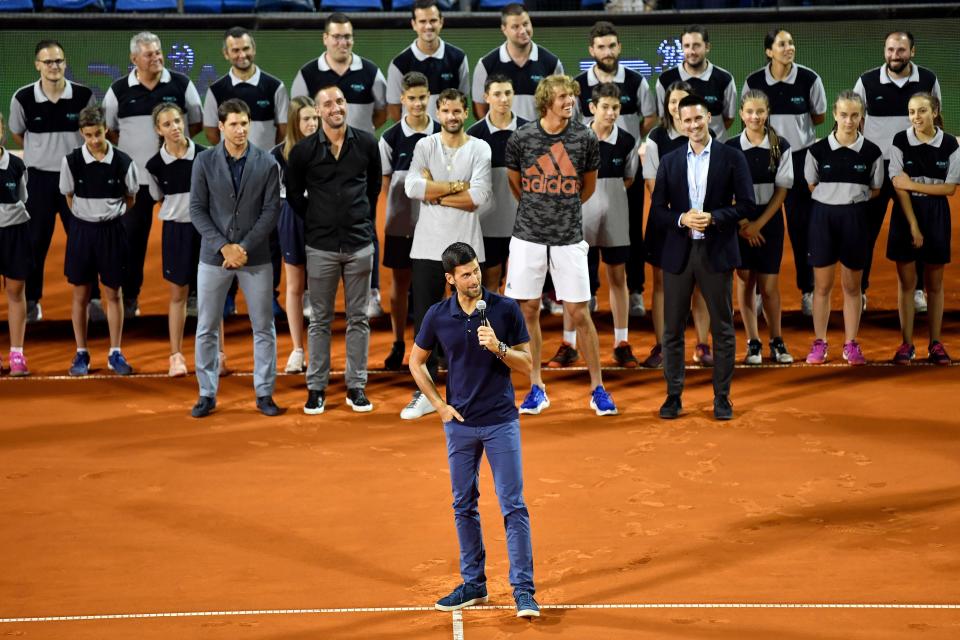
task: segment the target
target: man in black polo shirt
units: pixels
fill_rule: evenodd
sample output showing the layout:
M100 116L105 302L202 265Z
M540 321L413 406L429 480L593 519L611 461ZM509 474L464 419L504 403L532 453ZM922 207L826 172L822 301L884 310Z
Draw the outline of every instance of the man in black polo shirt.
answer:
M343 279L346 316L346 403L358 412L372 411L373 406L365 395L370 326L366 306L374 260L373 244L375 211L381 187L381 161L377 141L371 133L347 125L347 101L339 87L331 85L318 90L316 101L322 128L296 145L289 154L287 173L287 199L295 213L304 219L308 286L313 315L308 331L309 363L306 375L308 394L304 412L312 415L324 412L326 386L329 382L331 329L339 280Z
M438 96L443 89L454 88L468 95L470 90L468 58L462 50L444 41L440 36L443 26L443 17L436 0L415 0L412 7L411 27L418 35L415 41L392 60L388 69L386 97L388 118L399 123L402 113L401 96L403 92L402 81L405 74L415 71L425 75L429 83L430 96L428 112L431 117L436 117Z
M487 601L484 548L478 509L478 474L481 451L486 451L505 525L510 568L509 577L519 617L539 617L539 607L533 596L535 592L529 514L523 498L522 462L519 419L511 377L512 370L529 376L532 364L525 321L517 302L482 289L478 257L470 245L457 241L446 248L441 257L447 283L455 288L457 293L431 307L423 320L410 357L409 368L419 387L437 411L444 425L454 501L453 505L460 548L460 570L463 583L435 604L438 610L451 611ZM446 399L441 398L427 367L427 358L439 342L448 358Z
M32 247L33 267L26 281L27 321L42 320L41 300L43 291L44 268L58 213L65 231L69 230L71 212L59 190L60 168L63 157L83 142L78 125L78 114L83 108L95 104L95 97L88 87L70 81L65 78L66 57L62 46L55 40L42 40L35 47L35 67L41 77L38 81L18 89L11 100L8 125L14 140L23 150L23 159L28 169L28 189L27 209L30 216L29 225Z
M160 39L154 33L142 32L130 38L130 59L134 66L130 73L114 81L103 100L108 129L107 138L120 149L129 154L136 163L141 182L135 205L122 217L128 241L128 260L122 286L126 317L139 315L138 298L143 282L143 269L152 222L154 202L148 189L146 164L159 149L160 140L153 126L152 109L161 102L175 102L183 110L191 138L202 130L202 107L199 95L192 81L184 74L166 69Z

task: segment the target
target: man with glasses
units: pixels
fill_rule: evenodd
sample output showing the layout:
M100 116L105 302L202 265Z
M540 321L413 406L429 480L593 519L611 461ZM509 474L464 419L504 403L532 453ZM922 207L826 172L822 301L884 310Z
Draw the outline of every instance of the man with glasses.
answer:
M33 268L26 281L27 319L34 322L42 319L41 299L43 292L44 267L58 213L65 231L69 232L71 212L59 190L60 168L63 157L83 142L78 125L78 115L83 108L95 104L93 93L88 87L65 79L66 59L62 46L56 40L42 40L35 47L35 67L40 76L39 80L17 90L11 100L8 125L15 142L23 148L23 159L28 168L27 203L33 258Z

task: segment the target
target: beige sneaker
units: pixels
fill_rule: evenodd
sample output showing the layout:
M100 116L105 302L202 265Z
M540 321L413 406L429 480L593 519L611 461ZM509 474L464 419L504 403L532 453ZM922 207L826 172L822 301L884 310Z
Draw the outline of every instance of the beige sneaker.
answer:
M174 378L183 377L187 375L188 373L187 365L184 357L179 351L169 357L169 367L168 376Z
M294 349L289 356L284 370L285 373L296 374L303 373L305 369L305 358L303 349Z

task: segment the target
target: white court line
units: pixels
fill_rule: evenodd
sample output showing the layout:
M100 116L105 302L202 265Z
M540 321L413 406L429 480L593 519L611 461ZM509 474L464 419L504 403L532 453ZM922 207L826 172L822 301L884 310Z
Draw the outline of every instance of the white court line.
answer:
M452 623L453 631L452 640L464 640L464 632L462 610L454 610L452 613Z
M433 606L401 606L393 607L323 608L210 611L157 612L21 617L0 618L0 623L83 621L231 616L378 613L392 612L401 613L436 611ZM878 610L960 610L960 604L954 603L632 603L613 603L609 604L541 604L541 609L567 610L574 609L612 609L616 610L643 609L855 609ZM514 605L486 605L469 607L470 610L514 610ZM454 627L456 631L458 613L462 627L462 613L454 611Z
M137 373L127 376L120 376L116 374L95 374L84 376L56 375L33 375L18 377L7 375L0 376L0 383L5 382L56 381L111 380L120 381L124 379L170 379L166 373ZM765 363L757 365L735 364L735 369L749 370L766 369L804 369L855 368L842 361L810 366L801 360L792 364ZM939 366L929 362L913 362L907 367L883 361L874 361L862 366L869 368L873 367L882 368L892 367L909 368ZM610 366L603 366L602 371L623 371L646 372L662 374L661 369L630 368ZM588 371L587 367L570 367L548 370L557 373L576 371ZM368 370L368 375L395 375L402 372L383 370ZM252 377L254 373L245 371L232 371L230 377ZM346 375L344 370L332 370L328 373L333 377ZM687 365L687 370L707 369L711 368L698 365ZM277 376L301 377L305 374L290 374L278 371ZM960 359L947 366L960 368Z

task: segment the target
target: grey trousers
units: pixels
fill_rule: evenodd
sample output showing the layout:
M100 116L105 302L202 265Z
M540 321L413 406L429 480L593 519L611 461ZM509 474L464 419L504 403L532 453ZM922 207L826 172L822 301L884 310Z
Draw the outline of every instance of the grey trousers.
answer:
M273 293L273 268L271 263L234 269L230 269L201 263L198 268L197 289L198 314L195 351L195 366L201 396L216 397L219 381L219 336L225 299L235 275L246 301L253 331L254 363L253 381L257 397L271 396L274 390L276 375L276 334L272 307Z
M348 389L365 388L367 381L367 367L370 327L366 311L373 267L374 248L372 243L352 253L323 251L306 246L307 285L313 314L308 330L309 363L306 374L307 389L322 392L329 382L331 329L334 318L336 296L339 283L343 279L346 314L346 347L347 359L345 382Z

